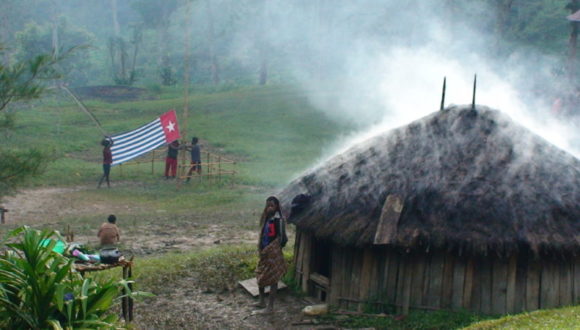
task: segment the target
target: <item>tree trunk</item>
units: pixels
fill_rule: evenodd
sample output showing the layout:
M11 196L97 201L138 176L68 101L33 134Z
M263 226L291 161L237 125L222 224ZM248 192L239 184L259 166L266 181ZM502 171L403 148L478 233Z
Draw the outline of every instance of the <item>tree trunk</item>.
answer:
M260 56L262 57L260 65L259 84L262 85L266 85L268 78L268 73L267 60L265 55Z
M219 65L217 60L217 56L215 48L215 36L213 15L210 0L206 0L206 6L208 21L208 34L209 54L211 70L212 80L213 84L217 84L220 82L219 69Z
M260 66L259 71L259 85L266 85L268 79L267 50L266 52L267 37L265 36L266 32L265 32L268 27L267 21L268 15L267 0L262 2L262 16L260 32L261 33L260 38L258 46L259 47L258 52Z
M134 28L133 41L133 45L134 49L132 62L131 67L131 75L135 74L136 61L140 44L142 40L142 32L140 27L136 27Z
M0 2L0 43L5 48L10 39L9 16L10 11L11 13L10 2ZM9 49L3 49L2 64L6 67L10 65L10 54Z
M58 21L58 9L56 3L52 2L52 22L51 26L52 32L52 46L53 56L54 58L58 58L59 54L59 50L60 44L59 40Z
M509 16L514 0L500 0L498 4L498 15L497 13L495 44L496 42L495 49L499 52L502 40L504 39L506 27L508 22Z
M117 4L117 0L111 0L112 20L114 32L114 36L117 37L121 36L120 35L120 27L118 19L118 13Z
M576 58L576 50L579 22L571 21L571 31L569 39L569 52L568 67L568 71L570 78L574 79L576 72L576 64L575 66ZM572 0L567 7L570 11L572 15L573 14L580 9L580 1L576 0Z

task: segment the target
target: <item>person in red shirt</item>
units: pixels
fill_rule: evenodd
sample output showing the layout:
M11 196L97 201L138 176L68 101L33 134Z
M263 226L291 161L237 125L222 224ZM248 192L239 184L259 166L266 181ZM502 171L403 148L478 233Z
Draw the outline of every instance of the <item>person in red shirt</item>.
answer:
M176 178L178 151L179 152L180 147L179 140L175 140L168 145L168 150L166 159L165 176L166 179L172 178Z
M99 189L104 180L106 180L107 185L110 189L110 182L109 178L110 170L112 162L112 154L111 152L112 140L106 138L101 141L101 145L103 146L103 175L99 181L98 186Z

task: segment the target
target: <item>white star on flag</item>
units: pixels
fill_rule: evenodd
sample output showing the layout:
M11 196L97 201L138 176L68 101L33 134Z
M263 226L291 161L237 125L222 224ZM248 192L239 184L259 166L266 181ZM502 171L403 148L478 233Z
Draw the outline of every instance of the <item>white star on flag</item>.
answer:
M169 123L166 127L168 130L169 131L171 132L175 130L174 126L176 125L173 122L169 121Z

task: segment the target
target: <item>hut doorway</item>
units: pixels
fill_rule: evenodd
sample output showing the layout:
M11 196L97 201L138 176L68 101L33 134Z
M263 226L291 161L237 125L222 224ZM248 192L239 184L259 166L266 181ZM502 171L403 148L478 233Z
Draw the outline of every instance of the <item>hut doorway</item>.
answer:
M312 247L311 269L310 280L311 280L310 293L320 301L326 302L330 287L331 267L331 244L329 241L313 238Z

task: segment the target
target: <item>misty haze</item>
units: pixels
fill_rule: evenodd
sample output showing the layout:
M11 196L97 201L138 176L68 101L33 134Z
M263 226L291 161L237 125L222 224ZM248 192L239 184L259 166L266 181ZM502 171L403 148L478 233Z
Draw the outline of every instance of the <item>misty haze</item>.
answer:
M580 0L29 0L0 0L0 233L4 238L0 258L0 328L112 328L163 329L400 328L527 327L574 328L580 325L580 63L577 53ZM522 313L509 320L501 316Z

